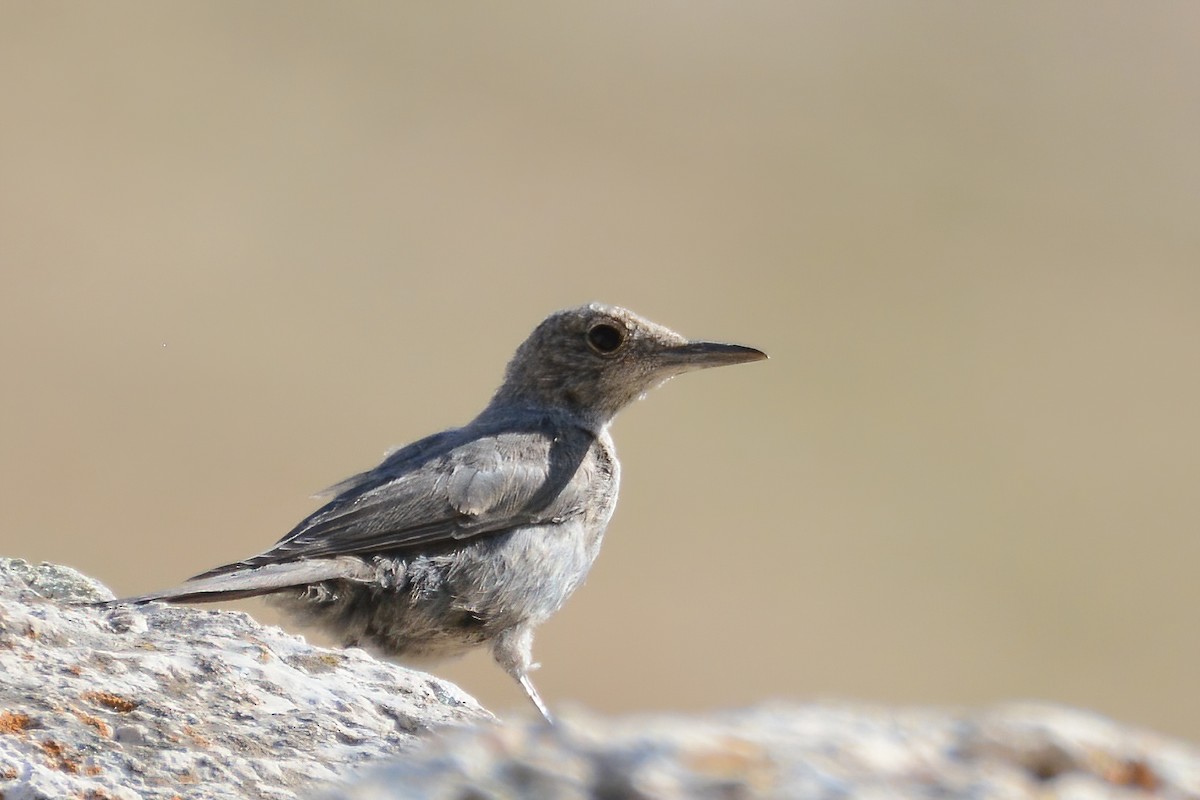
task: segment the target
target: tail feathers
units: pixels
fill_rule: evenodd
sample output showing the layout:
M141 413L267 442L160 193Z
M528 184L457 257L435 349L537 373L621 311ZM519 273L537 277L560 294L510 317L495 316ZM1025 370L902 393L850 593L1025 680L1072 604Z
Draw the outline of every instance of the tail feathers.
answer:
M249 568L216 575L193 578L176 587L140 595L96 603L99 607L111 607L128 604L139 605L157 601L176 603L199 603L232 600L264 595L334 579L366 581L374 580L374 570L360 558L342 556L337 558L306 560L272 564L256 568Z

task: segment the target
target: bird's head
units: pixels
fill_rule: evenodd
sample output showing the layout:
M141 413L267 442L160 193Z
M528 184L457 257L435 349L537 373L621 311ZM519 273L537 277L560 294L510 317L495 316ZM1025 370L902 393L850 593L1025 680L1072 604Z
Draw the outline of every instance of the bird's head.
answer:
M670 378L687 371L766 359L766 353L741 345L689 340L669 329L619 307L594 303L553 313L540 324L520 346L509 363L504 380L491 405L522 405L569 410L596 425L606 425L622 408Z

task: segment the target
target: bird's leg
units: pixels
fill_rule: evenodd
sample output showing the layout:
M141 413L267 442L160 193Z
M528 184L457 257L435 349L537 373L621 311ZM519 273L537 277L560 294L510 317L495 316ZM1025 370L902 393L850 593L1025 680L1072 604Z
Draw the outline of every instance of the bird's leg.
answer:
M503 632L493 642L493 655L496 661L512 676L516 679L548 724L555 725L555 720L530 679L529 672L537 667L532 662L532 645L533 631L531 627L516 627Z
M527 694L544 718L547 723L551 725L555 725L555 720L544 703L532 682L527 673L518 676L518 681Z

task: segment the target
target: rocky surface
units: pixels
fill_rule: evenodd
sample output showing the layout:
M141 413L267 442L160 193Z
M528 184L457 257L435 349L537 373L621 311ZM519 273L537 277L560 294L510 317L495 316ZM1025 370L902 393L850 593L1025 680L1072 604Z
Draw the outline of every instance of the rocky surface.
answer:
M568 711L554 730L534 721L501 725L456 687L427 675L375 660L362 652L318 649L275 628L260 626L244 614L159 605L103 610L81 604L112 597L104 587L68 568L0 559L0 800L144 798L324 798L332 800L407 798L747 798L1076 798L1200 798L1200 749L1082 711L1042 704L1015 704L977 712L836 705L775 706L704 716L654 716L607 719Z
M160 605L104 610L78 604L113 597L103 586L68 568L0 558L0 799L17 800L40 798L290 798L307 794L323 783L347 776L356 766L394 757L412 747L420 733L436 726L492 719L475 701L452 684L375 659L360 651L315 648L277 628L260 626L245 614Z
M754 709L700 718L663 716L609 720L568 714L554 731L542 726L489 726L437 735L401 760L367 771L357 783L325 794L325 800L386 800L392 798L634 798L800 798L819 800L854 798L955 798L1015 800L1019 798L1200 798L1200 750L1149 733L1126 728L1096 715L1051 705L1015 704L983 712L963 713L924 709L898 710L875 707L819 705Z

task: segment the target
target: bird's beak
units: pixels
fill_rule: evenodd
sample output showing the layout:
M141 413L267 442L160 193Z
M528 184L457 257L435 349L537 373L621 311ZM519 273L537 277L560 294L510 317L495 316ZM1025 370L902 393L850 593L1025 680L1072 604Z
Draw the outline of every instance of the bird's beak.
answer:
M660 355L663 365L676 371L685 371L743 363L768 359L767 354L755 348L740 345L700 341L693 341L667 349Z

